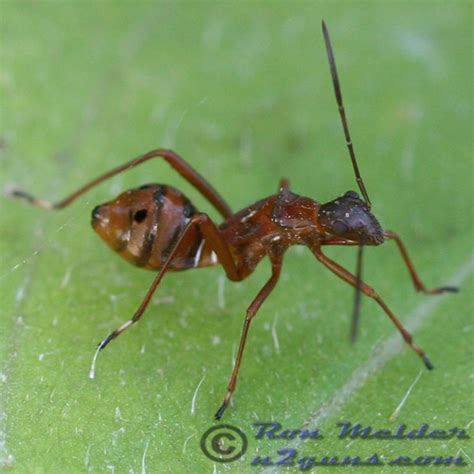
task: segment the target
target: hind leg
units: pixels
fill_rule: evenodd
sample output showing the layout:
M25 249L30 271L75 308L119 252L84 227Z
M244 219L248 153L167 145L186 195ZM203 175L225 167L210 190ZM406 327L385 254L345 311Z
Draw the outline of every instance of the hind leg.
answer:
M31 204L41 208L50 210L63 208L69 205L82 195L97 185L122 172L133 168L153 158L160 157L169 163L176 171L199 191L216 209L222 216L226 219L232 215L232 211L225 201L206 179L202 176L177 154L170 150L161 149L157 149L149 152L119 166L109 171L87 183L76 191L61 201L54 203L36 198L30 194L20 189L13 189L8 192L11 196L27 200Z
M95 378L95 368L97 359L99 354L107 345L140 319L144 313L154 293L174 258L179 252L183 250L183 244L190 229L197 226L200 230L204 239L208 240L219 261L223 266L229 279L236 281L241 279L239 271L235 264L226 242L222 238L217 228L211 219L205 214L197 214L191 218L167 258L165 262L154 279L139 307L131 319L130 319L116 329L100 342L94 355L89 374L89 378Z

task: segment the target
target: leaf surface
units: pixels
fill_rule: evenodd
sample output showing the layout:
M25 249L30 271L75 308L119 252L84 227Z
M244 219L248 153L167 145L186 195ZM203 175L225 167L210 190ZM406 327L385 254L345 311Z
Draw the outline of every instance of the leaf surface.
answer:
M368 191L382 225L401 234L426 285L460 284L461 294L432 298L415 293L394 243L365 250L364 276L410 328L437 368L428 373L375 302L364 298L358 344L348 344L353 290L318 264L306 248L291 248L286 255L281 281L252 324L234 402L222 420L243 430L250 441L246 455L235 463L217 464L206 458L198 445L226 391L246 308L271 273L267 261L248 280L231 285L220 268L169 274L164 280L143 320L100 354L97 380L86 377L96 343L134 314L154 275L127 265L106 248L89 227L91 208L124 190L148 182L169 183L182 189L201 209L218 218L200 196L163 164L156 161L115 178L63 211L51 214L2 197L0 361L0 453L4 467L19 472L256 472L250 464L256 456L282 457L276 451L291 446L298 456L369 456L377 452L385 464L379 472L404 472L412 468L387 466L397 456L462 456L468 464L473 448L463 439L413 441L338 439L340 421L394 431L401 423L414 430L426 422L431 430L469 427L472 415L472 147L472 6L456 2L411 5L407 3L308 3L240 4L140 2L132 4L34 2L26 16L20 3L2 2L1 145L2 187L14 183L43 198L59 199L97 175L151 148L166 147L176 150L211 181L235 210L276 192L279 178L289 177L293 191L323 202L356 188L337 113L320 27L324 17L331 33L353 140ZM285 428L319 427L325 438L313 441L256 439L254 422L278 421ZM326 253L352 271L355 267L355 249L331 248ZM439 467L426 467L422 472L441 472Z

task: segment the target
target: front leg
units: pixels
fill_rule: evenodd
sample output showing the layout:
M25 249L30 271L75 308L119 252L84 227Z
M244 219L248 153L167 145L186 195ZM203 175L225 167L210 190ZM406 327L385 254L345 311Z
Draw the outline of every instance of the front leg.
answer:
M385 239L395 240L398 247L409 272L416 290L430 295L439 294L446 292L457 292L460 290L456 287L447 286L431 289L427 289L419 277L404 245L398 234L392 231L388 231L384 232Z
M425 365L430 370L434 368L423 350L413 342L413 337L406 329L374 289L369 286L357 278L347 270L323 254L319 245L312 245L311 250L318 260L326 266L330 270L342 279L359 290L366 295L374 299L382 308L396 326L405 341L422 359Z

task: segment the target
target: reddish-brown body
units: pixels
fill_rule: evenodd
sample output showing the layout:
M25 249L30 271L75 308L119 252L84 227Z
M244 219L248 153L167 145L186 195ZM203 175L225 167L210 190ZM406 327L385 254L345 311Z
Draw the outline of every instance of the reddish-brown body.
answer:
M151 184L123 193L114 200L96 207L92 216L92 226L110 248L130 263L151 270L161 269L190 220L199 212L184 194L169 185ZM260 201L232 215L217 228L228 247L236 266L240 280L251 274L259 262L267 254L266 249L271 243L286 247L296 242L294 233L281 227L273 218L277 194ZM205 238L196 226L188 230L181 247L169 262L168 271L177 271L195 268L202 268L220 263L211 242Z
M169 185L151 184L123 193L114 200L96 207L93 212L92 224L95 230L114 251L132 264L151 270L159 270L165 263L180 236L189 222L198 212L196 208L184 194ZM284 189L281 194L273 195L259 201L227 218L218 228L221 237L226 243L234 261L240 280L250 275L263 257L267 255L270 248L278 248L281 253L292 244L305 244L305 236L314 240L315 235L324 235L318 223L318 212L320 205L315 201L297 196ZM212 266L220 263L211 242L206 240L197 227L189 229L182 246L175 254L169 263L168 270L175 271ZM281 201L284 196L291 196L295 202L289 203Z
M169 185L149 184L123 193L114 200L96 207L93 212L92 224L95 230L114 251L132 264L151 270L159 270L165 263L180 236L193 216L198 215L198 210L183 193ZM237 269L239 280L249 276L263 257L267 256L269 248L278 248L281 252L291 245L298 244L305 244L305 237L314 239L315 235L324 235L318 223L318 211L321 205L308 198L303 198L288 192L286 188L280 193L261 200L227 218L218 228L219 233L227 245ZM175 254L169 263L168 270L175 271L212 266L220 263L212 244L205 238L196 226L188 230L181 248ZM292 197L292 203L283 200Z
M355 245L363 241L365 245L378 245L384 242L382 230L376 219L355 192L351 191L333 201L322 205L307 197L299 196L289 191L287 182L283 184L278 194L267 197L229 216L217 229L218 234L229 250L237 275L232 275L232 280L242 280L252 273L262 258L273 253L282 254L291 245L299 244L316 248L322 245L332 245L336 244ZM96 207L92 214L92 224L95 230L114 251L132 264L152 270L158 270L162 268L186 227L195 215L201 214L185 195L170 185L150 184L123 193L114 200ZM174 254L168 264L168 272L205 267L221 263L216 253L212 240L207 239L196 225L188 229L181 246Z
M371 211L371 204L357 164L348 128L333 54L327 30L323 22L323 30L335 92L347 145L362 199L353 190L327 203L321 204L309 198L291 193L287 179L281 180L278 193L261 200L234 214L226 203L213 187L176 153L161 149L151 151L96 178L62 201L55 204L37 199L24 191L16 190L11 193L45 209L59 209L67 206L94 186L120 173L156 157L164 159L183 177L200 192L221 215L224 221L218 226L204 212L199 212L183 193L169 185L149 184L122 193L116 199L96 207L92 212L92 224L95 230L111 249L132 264L158 272L134 316L106 337L99 345L93 360L90 377L95 377L95 362L99 353L111 341L140 319L165 273L220 264L230 280L237 281L247 278L265 256L271 261L272 275L251 303L246 312L239 348L225 398L215 416L219 419L228 405L235 387L250 323L262 304L274 288L279 278L284 254L289 246L299 244L309 247L316 259L343 280L356 288L356 295L363 293L376 301L396 326L407 343L423 360L428 369L433 368L423 350L413 342L412 337L377 293L361 280L362 249L366 246L382 244L386 240L395 240L417 291L433 294L457 290L451 287L427 289L420 280L401 240L394 232L384 231ZM320 247L325 245L355 245L359 247L357 277L324 255ZM358 306L356 302L354 316L358 314Z
M242 278L249 276L255 269L261 259L270 253L283 253L289 246L297 244L304 244L302 228L298 229L294 227L284 226L279 221L278 209L279 195L272 195L238 212L219 227L223 237L228 244ZM286 209L286 216L296 220L300 220L301 207L294 206L290 209ZM319 206L315 201L307 200L313 203L312 209L314 218L317 218L317 211ZM291 210L297 215L292 216Z
M263 257L267 254L266 250L271 243L278 241L282 246L286 244L286 239L283 238L283 232L281 228L271 220L276 198L276 196L271 196L257 202L250 206L241 210L218 227L222 234L223 238L228 244L233 257L242 279L250 275L254 270Z

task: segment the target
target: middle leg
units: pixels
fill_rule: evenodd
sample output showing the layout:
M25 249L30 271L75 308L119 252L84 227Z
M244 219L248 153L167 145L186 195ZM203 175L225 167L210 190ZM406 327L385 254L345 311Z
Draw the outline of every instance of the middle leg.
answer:
M247 310L242 331L239 348L237 356L232 373L228 386L228 390L223 402L215 415L215 419L220 420L225 410L229 404L236 385L238 374L245 345L251 321L252 321L258 310L274 288L279 278L281 270L282 260L282 256L271 256L272 274L270 278L255 298Z

